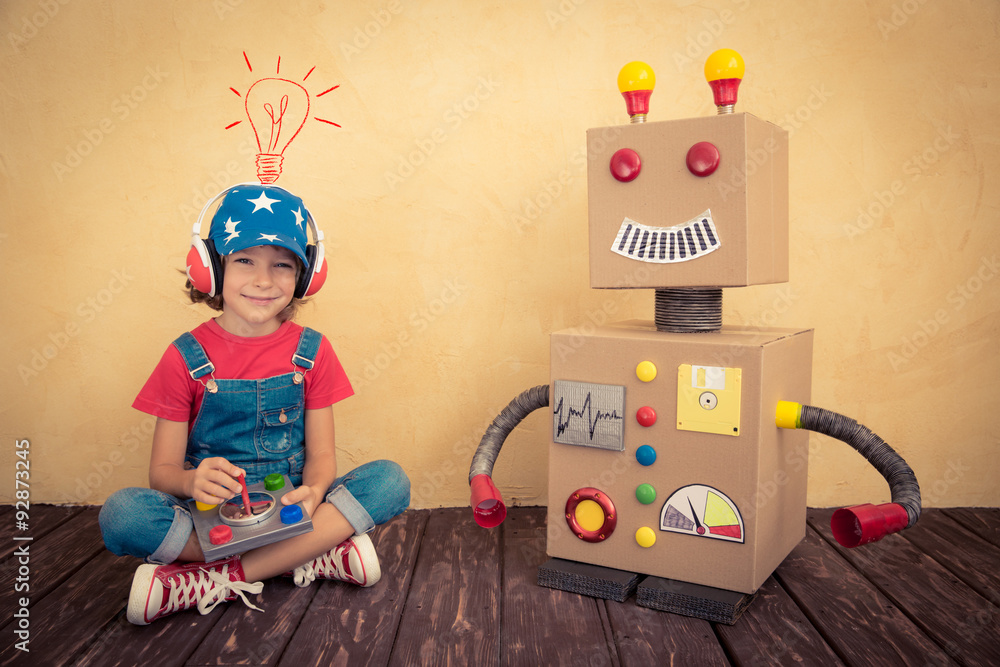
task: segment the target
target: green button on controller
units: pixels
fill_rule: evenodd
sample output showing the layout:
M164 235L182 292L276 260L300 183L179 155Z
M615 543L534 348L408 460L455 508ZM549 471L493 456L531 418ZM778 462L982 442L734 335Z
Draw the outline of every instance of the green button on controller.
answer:
M265 489L268 491L273 491L281 489L285 484L283 476L278 473L273 473L265 476Z

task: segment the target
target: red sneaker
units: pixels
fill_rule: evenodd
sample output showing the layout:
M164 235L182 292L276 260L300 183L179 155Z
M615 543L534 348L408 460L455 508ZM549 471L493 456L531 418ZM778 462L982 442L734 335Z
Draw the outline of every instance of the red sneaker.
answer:
M374 585L380 578L381 572L378 558L373 545L367 534L353 536L330 551L302 566L295 568L292 574L295 584L300 587L308 586L314 579L330 579L343 581L366 587Z
M133 581L127 609L127 618L132 624L145 625L157 619L181 610L196 607L202 615L207 614L221 602L239 597L252 609L262 611L248 600L245 593L258 594L263 588L263 582L247 583L238 555L210 563L195 562L160 565L143 564L137 569Z

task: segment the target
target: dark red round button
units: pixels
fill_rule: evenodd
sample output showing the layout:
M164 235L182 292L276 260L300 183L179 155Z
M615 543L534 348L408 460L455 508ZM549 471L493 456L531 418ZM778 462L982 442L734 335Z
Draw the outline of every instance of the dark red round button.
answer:
M720 153L716 146L709 142L698 142L691 147L688 152L686 158L686 163L690 172L697 176L704 177L708 176L715 172L719 165L720 161Z
M641 160L637 152L628 148L622 148L615 152L610 161L610 170L615 179L621 182L629 182L633 180L638 176L641 169Z

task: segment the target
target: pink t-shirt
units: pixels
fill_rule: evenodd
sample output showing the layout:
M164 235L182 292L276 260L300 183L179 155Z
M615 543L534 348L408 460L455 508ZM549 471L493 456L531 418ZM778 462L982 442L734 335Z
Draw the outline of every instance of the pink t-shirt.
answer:
M257 337L242 337L227 332L212 319L191 331L215 368L214 379L265 379L297 370L291 360L298 345L302 327L290 321L285 322L273 334ZM204 384L212 375L193 381L176 346L170 345L133 403L133 408L167 420L193 423L200 407L205 389ZM328 339L323 335L313 369L305 373L305 409L316 409L326 407L353 395L354 391Z

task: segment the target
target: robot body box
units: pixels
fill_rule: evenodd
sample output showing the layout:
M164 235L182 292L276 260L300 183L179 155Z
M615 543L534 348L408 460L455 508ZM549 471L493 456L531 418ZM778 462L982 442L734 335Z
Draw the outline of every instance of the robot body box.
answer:
M747 593L755 591L805 534L808 434L777 428L774 413L778 400L810 400L812 330L723 328L716 333L674 334L657 331L651 322L630 321L594 328L569 329L552 334L550 404L554 435L550 445L547 554L559 558Z

